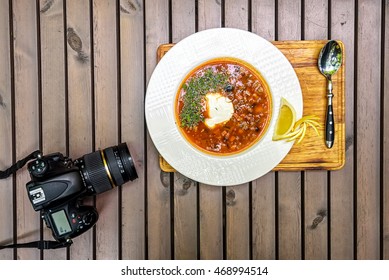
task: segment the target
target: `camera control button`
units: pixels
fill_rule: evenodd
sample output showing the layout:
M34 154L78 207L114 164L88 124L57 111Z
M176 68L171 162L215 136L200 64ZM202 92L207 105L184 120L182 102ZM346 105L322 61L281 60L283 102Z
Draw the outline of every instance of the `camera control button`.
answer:
M30 170L34 176L43 176L43 175L46 171L48 167L47 163L43 160L37 160L30 166L31 170Z
M87 215L86 213L83 217L83 221L85 225L90 225L93 221L93 215L89 213Z

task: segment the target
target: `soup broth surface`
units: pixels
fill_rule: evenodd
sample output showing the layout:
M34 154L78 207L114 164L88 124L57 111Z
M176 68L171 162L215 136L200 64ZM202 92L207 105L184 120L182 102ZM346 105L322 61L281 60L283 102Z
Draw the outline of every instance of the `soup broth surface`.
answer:
M176 121L182 133L189 142L198 149L204 152L219 155L226 155L238 153L250 147L262 137L270 122L272 100L267 84L260 74L249 64L233 58L221 58L207 61L191 71L182 82L176 95L175 108Z

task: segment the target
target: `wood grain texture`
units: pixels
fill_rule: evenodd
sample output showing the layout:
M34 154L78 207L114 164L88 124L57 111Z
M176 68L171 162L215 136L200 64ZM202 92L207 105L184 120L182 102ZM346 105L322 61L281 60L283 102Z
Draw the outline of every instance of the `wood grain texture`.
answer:
M199 184L199 211L200 243L199 247L200 253L200 259L223 259L224 228L223 205L223 201L222 188L219 188L203 184ZM198 25L199 31L211 28L221 27L222 10L220 1L198 0Z
M222 189L214 186L200 184L199 188L200 211L199 209L200 245L200 259L205 260L219 260L224 258L224 253L223 249L224 237L223 201Z
M275 199L276 195L275 172L269 172L269 173L252 182L252 237L253 259L276 259L276 203ZM273 0L262 1L256 0L252 2L252 10L251 23L252 31L262 37L270 41L275 41L275 14L276 10L275 3Z
M95 149L103 149L118 144L118 83L117 60L117 28L116 15L118 7L114 1L93 1L93 15L94 72L95 128ZM96 196L96 207L99 212L99 220L96 226L96 259L118 259L118 253L119 239L118 235L119 225L118 200L118 189L116 188Z
M176 43L195 32L196 19L195 16L195 2L191 0L172 0L172 42Z
M269 41L275 41L275 34L276 30L275 25L275 18L276 10L275 1L269 0L253 0L251 8L251 31L256 34L264 38Z
M171 246L171 233L170 198L170 174L161 171L159 167L159 155L148 133L147 138L147 172L154 175L148 176L147 183L147 189L148 225L147 229L148 239L148 259L170 259L172 255ZM149 80L157 62L156 51L159 45L169 42L169 6L167 0L161 1L145 1L146 17L146 23L145 27L146 37L146 81Z
M41 66L42 94L42 152L45 154L56 152L66 153L66 116L65 107L66 103L65 66L64 48L65 44L64 28L64 13L63 9L64 5L62 0L53 2L49 9L44 9L45 0L40 0L40 22Z
M383 114L384 122L383 129L384 127L383 136L383 193L383 245L383 259L388 260L389 258L389 176L389 122L387 121L389 118L389 98L384 98L383 108L384 108ZM389 34L389 1L386 1L385 8L385 34L384 63L384 68L380 78L384 80L383 85L383 94L385 97L389 96L389 79L387 78L389 74Z
M226 258L232 260L243 260L251 258L250 253L250 229L251 229L250 225L249 206L250 206L249 199L249 184L243 184L226 188L225 202L226 206Z
M307 41L279 41L273 42L288 59L292 65L299 79L304 101L303 115L315 115L319 117L319 123L323 124L319 131L319 136L313 130L309 130L300 145L295 144L286 156L274 170L286 170L290 171L295 170L304 170L317 169L336 170L342 168L345 162L345 130L344 113L345 109L344 104L344 66L343 64L337 73L332 76L333 81L334 93L338 95L333 101L336 134L334 145L329 152L324 143L324 126L327 100L326 99L326 81L325 76L321 75L317 67L317 59L321 49L327 41L316 40L314 41L305 40ZM344 49L343 43L339 41L340 46Z
M307 171L304 177L305 180L304 185L304 225L305 235L304 245L305 253L305 259L324 260L328 259L328 218L327 195L327 171Z
M181 260L192 260L197 259L197 240L198 236L197 225L197 183L178 173L176 173L174 177L174 259Z
M176 172L174 175L174 247L174 259L196 259L198 254L197 253L197 183ZM178 42L188 36L195 32L195 5L194 1L188 0L172 0L172 38L173 42Z
M67 55L68 87L68 114L69 144L69 155L72 159L76 159L93 151L93 142L92 89L92 68L91 61L92 57L91 48L91 25L90 4L89 0L68 0L66 3L66 24ZM93 259L94 242L93 233L93 229L74 239L74 243L70 250L70 259ZM86 198L83 203L90 205L93 204L92 198ZM82 45L75 45L73 41L81 41Z
M278 172L278 191L277 195L278 203L277 207L278 227L278 245L277 258L282 259L302 259L302 242L301 225L302 221L301 208L301 176L300 172ZM297 40L301 39L301 0L288 1L282 0L278 2L278 31L276 35L276 39L281 40Z
M2 8L0 11L0 39L0 56L2 60L0 67L0 138L0 170L4 170L13 164L12 160L13 142L14 144L12 129L13 122L12 113L12 92L11 69L10 33L9 4L8 0L0 0L0 5ZM5 226L0 227L0 243L5 244L13 242L13 217L10 213L14 206L13 203L13 180L12 176L5 180L0 180L0 220ZM0 253L0 260L11 259L13 258L13 252L10 250L2 250Z
M213 28L217 28L221 27L222 13L221 1L218 0L214 1L202 0L198 0L198 12L197 10L198 18L198 29L199 31L208 29Z
M355 22L354 18L355 14L354 0L349 0L345 1L333 1L331 8L331 38L342 41L346 47L344 51L346 58L344 65L345 69L345 135L346 139L345 150L345 165L340 171L331 172L330 179L330 207L329 211L330 215L330 255L330 259L353 259L354 255L354 229L353 225L354 217L353 201L354 187L354 132L354 54L354 40L355 36L354 27Z
M20 159L26 156L32 152L39 149L40 138L39 131L40 127L39 114L39 83L38 62L37 15L37 6L35 1L15 1L12 2L14 18L13 20L14 50L14 69L15 91L15 136L16 158ZM21 243L35 241L40 239L41 222L39 213L34 211L27 196L25 185L30 179L27 169L23 169L18 172L16 179L16 199L17 207L16 226L18 241L16 242ZM41 259L40 250L23 249L17 249L17 259Z
M146 211L145 198L145 184L146 176L145 172L144 123L144 100L145 82L144 71L145 67L144 62L144 42L143 38L144 32L143 22L144 18L144 7L142 1L120 1L120 41L121 109L121 142L126 142L129 148L132 157L134 161L138 177L135 181L125 184L122 188L121 214L122 216L121 225L122 243L122 259L144 259L146 255L146 236L145 215Z
M357 233L357 250L356 255L358 259L378 259L380 256L380 239L379 235L380 229L380 212L377 206L380 202L380 136L380 93L380 80L381 62L380 58L381 48L381 2L377 0L371 1L362 0L358 2L358 28L357 57L358 61L357 66L357 101L356 105L357 109L357 133L356 137L357 147L356 169L357 175L357 206L356 213L357 223L356 227ZM378 54L370 57L363 54L368 53L366 52ZM372 41L377 43L371 45Z
M253 254L253 259L276 259L276 205L275 198L276 192L275 172L272 172L252 182L252 228L253 242L252 246Z
M328 254L327 250L328 246L328 205L327 200L328 196L327 171L306 171L304 175L304 224L304 244L304 259L328 259ZM328 29L328 0L322 0L320 1L308 0L304 2L305 8L304 28L304 40L323 40L327 39ZM338 94L338 89L335 87L334 94ZM328 154L333 151L328 151ZM343 138L341 141L344 142ZM325 134L323 130L323 135Z
M63 1L55 1L49 8L45 9L45 0L40 0L40 12L41 64L42 98L42 153L47 154L58 152L67 154L66 145L67 147L66 122L66 100L67 102L65 79L65 68L64 31L65 33L64 20ZM61 248L63 249L46 251L44 255L44 259L66 259L66 248ZM51 229L44 227L44 239L50 239L52 235Z

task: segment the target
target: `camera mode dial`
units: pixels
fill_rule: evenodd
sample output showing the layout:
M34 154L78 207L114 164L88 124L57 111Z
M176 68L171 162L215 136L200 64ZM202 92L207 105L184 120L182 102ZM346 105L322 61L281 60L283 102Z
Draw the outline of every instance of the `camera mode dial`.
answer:
M48 167L48 166L47 162L41 159L38 159L33 162L32 163L30 167L30 171L33 176L40 177L44 175Z

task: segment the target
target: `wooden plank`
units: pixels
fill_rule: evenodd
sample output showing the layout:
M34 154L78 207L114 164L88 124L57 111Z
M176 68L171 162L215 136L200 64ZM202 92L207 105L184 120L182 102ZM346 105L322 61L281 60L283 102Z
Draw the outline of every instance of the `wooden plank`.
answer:
M68 86L68 110L69 146L69 155L73 160L78 158L93 151L93 130L92 101L92 85L91 78L92 74L91 57L91 25L90 4L90 0L67 0L66 5L67 25L66 29L67 35L67 54ZM70 250L70 259L93 259L93 251L94 247L93 230L89 230L73 240L73 244ZM93 204L92 198L83 200L85 204Z
M226 196L225 198L227 207L226 212L226 259L250 259L250 222L249 208L250 204L249 190L249 184L241 184L243 185L228 187L226 189ZM247 30L248 28L248 2L245 0L234 1L230 0L225 0L225 26Z
M40 18L41 50L42 110L42 150L43 154L48 154L56 152L67 154L66 147L67 136L66 133L66 114L65 110L66 102L65 74L64 41L64 20L63 1L54 1L50 6L46 0L40 0ZM48 250L44 252L44 259L66 259L66 248L54 250ZM48 228L44 226L44 239L50 239L52 235L52 231Z
M301 176L300 172L278 172L278 207L277 211L278 221L278 248L277 257L280 259L302 259L301 221ZM278 40L297 40L301 39L301 0L296 0L292 1L278 0L278 11L278 33L275 38Z
M306 171L304 178L304 204L305 208L304 213L304 224L305 248L305 259L327 259L327 236L328 228L327 189L327 171ZM328 0L322 0L316 1L312 0L305 0L305 16L304 20L305 28L304 40L313 40L326 39L328 32Z
M0 57L2 58L2 62L0 66L0 121L0 170L4 170L13 164L12 159L12 153L14 145L13 141L12 128L13 123L12 114L12 97L10 43L10 9L8 0L0 0L0 5L2 8L0 11ZM11 175L8 179L0 180L0 220L3 226L0 229L0 244L6 244L13 243L13 225L14 217L10 213L14 206L13 203L13 179ZM13 250L0 250L0 260L13 258Z
M252 32L270 41L275 41L275 13L276 11L275 2L271 0L252 0L252 9L251 22Z
M22 159L33 151L39 149L39 129L40 125L39 118L39 85L37 39L37 2L33 1L12 1L14 18L13 25L14 47L14 69L15 91L15 133L16 159ZM34 211L27 196L25 185L31 179L26 168L18 172L16 179L16 193L17 223L16 227L18 239L17 242L20 243L35 241L40 239L40 214ZM17 259L40 259L40 251L28 249L17 249Z
M120 3L120 23L121 89L121 142L127 142L132 157L133 157L138 176L137 180L124 185L122 189L122 249L122 259L144 259L146 254L145 249L145 188L144 190L146 173L145 175L144 118L144 95L145 89L144 74L144 42L143 38L144 34L143 22L144 18L143 14L144 8L142 1L126 1L122 0Z
M223 222L223 211L222 207L223 205L222 201L223 197L221 188L213 186L201 184L199 187L200 189L200 206L199 214L200 226L200 259L205 260L218 260L223 259L223 243L224 239Z
M200 259L223 259L223 205L222 188L201 184L199 186L199 206L200 240ZM216 1L198 0L198 26L199 30L203 30L211 28L216 28L221 26L221 5L220 1Z
M172 0L172 42L176 43L195 32L195 27L196 23L195 18L195 1L191 0Z
M354 58L354 17L355 13L354 0L348 0L344 1L333 1L331 5L331 38L342 41L345 46L345 67L347 70L345 74L345 102L347 106L347 110L345 110L346 132L346 148L345 146L346 160L343 169L335 172L331 172L330 205L330 231L331 235L330 244L330 258L341 260L354 258L354 234L353 225L354 221L353 208L354 164Z
M389 173L389 122L387 121L389 118L389 99L384 97L383 109L384 107L383 114L384 125L383 138L383 192L383 234L383 259L388 260L389 258L389 177L388 179ZM384 64L383 75L380 79L384 79L384 90L383 94L385 97L389 96L389 79L384 78L388 76L389 62L389 2L386 0L385 11L385 24L384 22L385 29L384 33L385 39L384 60L385 58Z
M174 173L174 178L174 248L174 258L178 260L190 260L197 259L197 183L178 173Z
M357 118L356 122L357 128L357 161L356 165L357 179L357 205L356 214L357 222L356 229L357 233L356 240L357 248L356 257L359 259L380 259L380 210L378 206L380 202L380 90L380 81L381 61L380 57L381 45L381 1L377 0L372 1L362 0L358 2L358 39L357 46L358 50L357 55L357 104ZM371 56L366 53L376 54Z
M117 11L116 2L112 1L93 1L93 14L94 62L94 73L95 127L95 149L101 149L118 144L118 94L117 52L116 13ZM99 220L96 226L96 259L118 259L118 246L119 242L118 237L119 222L118 207L118 188L99 195L96 199L96 206L99 213Z
M226 188L226 195L224 199L226 200L226 241L227 245L226 252L227 259L234 260L241 259L239 260L250 259L250 229L249 208L249 188L248 184L244 184Z
M252 182L252 211L253 259L276 259L276 239L275 186L275 172L269 172L269 173ZM272 0L263 1L257 0L252 1L252 31L257 34L270 41L275 40L275 22L274 18L275 12L275 2Z
M221 14L222 10L221 5L221 1L198 0L198 29L199 31L208 29L213 28L217 28L221 27Z
M159 165L159 155L148 133L147 138L147 171L149 175L147 181L147 214L148 225L147 229L148 239L148 245L147 247L149 259L170 259L172 254L171 249L171 237L170 196L170 174L161 171ZM161 1L145 1L146 25L146 81L148 81L154 69L157 62L157 49L159 45L169 41L169 6L167 0Z
M56 152L61 152L66 154L66 117L65 106L66 98L64 45L64 20L63 1L53 1L52 5L48 6L46 0L40 0L40 12L41 56L42 92L42 152L45 154Z
M174 259L197 259L197 183L176 172L174 176ZM195 2L191 0L172 0L172 40L176 43L195 32Z

